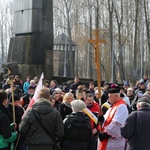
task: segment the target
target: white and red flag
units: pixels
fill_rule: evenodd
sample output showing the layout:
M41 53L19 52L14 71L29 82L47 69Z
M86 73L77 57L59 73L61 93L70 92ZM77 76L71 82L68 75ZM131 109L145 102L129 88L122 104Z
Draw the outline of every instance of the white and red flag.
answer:
M43 85L44 74L42 73L40 77L39 81L36 87L34 95L29 104L27 108L27 109L31 108L33 104L37 101L38 97L38 92L42 89Z

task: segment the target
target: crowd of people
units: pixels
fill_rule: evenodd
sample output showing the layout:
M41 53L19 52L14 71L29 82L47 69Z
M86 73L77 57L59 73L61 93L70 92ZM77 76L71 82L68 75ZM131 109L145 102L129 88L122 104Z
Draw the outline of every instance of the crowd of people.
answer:
M88 86L82 84L77 76L74 78L74 82L70 85L66 82L59 86L56 80L46 81L43 88L38 91L38 100L33 104L31 108L27 108L34 95L39 79L36 77L32 79L29 75L24 83L17 74L16 75L13 81L6 79L2 89L0 91L0 150L8 150L12 149L19 150L96 150L150 150L150 145L148 141L150 137L150 131L149 127L150 123L149 119L150 103L150 86L147 75L144 75L143 78L138 81L135 86L131 86L127 80L121 88L116 84L111 84L105 81L101 91L95 86L94 82L90 82ZM98 122L94 122L92 118L84 112L85 107L97 118ZM101 97L99 97L98 91L101 92ZM98 104L101 100L101 106ZM15 119L13 114L15 111Z

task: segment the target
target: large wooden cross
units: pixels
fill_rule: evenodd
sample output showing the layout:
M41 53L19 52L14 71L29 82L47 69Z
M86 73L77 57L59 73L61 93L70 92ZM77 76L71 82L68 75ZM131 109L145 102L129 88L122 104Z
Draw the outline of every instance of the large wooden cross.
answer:
M101 99L101 78L100 63L101 62L100 59L101 61L100 56L100 45L101 43L105 43L106 41L102 39L99 39L99 30L95 29L94 31L95 35L95 39L88 40L89 43L92 43L95 51L94 52L95 57L95 61L97 76L98 90L98 98ZM101 100L99 101L100 103L101 106Z

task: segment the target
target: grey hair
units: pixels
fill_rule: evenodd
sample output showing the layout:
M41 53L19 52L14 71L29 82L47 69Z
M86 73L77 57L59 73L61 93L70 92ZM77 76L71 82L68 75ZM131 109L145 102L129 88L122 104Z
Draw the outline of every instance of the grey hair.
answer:
M136 106L140 106L140 108L143 107L150 107L150 104L147 102L140 102L136 104L138 105Z

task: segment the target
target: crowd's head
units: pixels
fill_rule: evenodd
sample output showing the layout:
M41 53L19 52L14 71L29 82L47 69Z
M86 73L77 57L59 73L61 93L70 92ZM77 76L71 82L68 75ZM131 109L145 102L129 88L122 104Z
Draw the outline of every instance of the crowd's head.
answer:
M38 96L38 98L41 98L48 99L49 101L50 97L50 90L47 88L43 88L39 91Z
M71 104L73 112L79 112L83 111L83 109L87 107L85 103L81 100L75 100L71 102Z
M7 94L4 90L0 90L0 105L2 105L6 106L8 102L8 98Z

